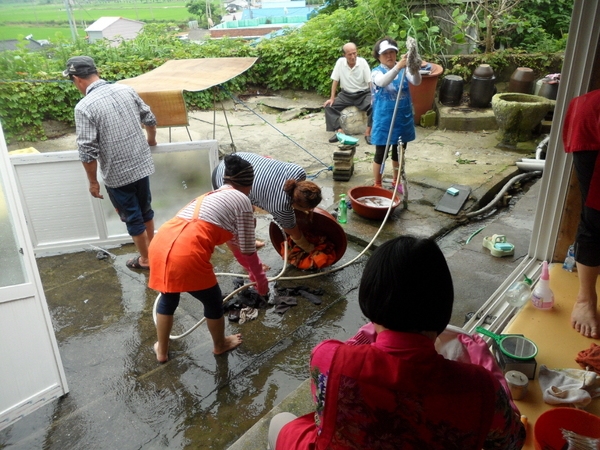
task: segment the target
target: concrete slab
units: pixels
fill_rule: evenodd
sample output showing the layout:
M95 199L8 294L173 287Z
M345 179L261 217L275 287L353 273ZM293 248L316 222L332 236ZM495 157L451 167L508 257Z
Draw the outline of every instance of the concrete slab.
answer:
M438 116L438 128L443 130L462 131L471 131L469 132L488 130L497 130L498 126L492 108L477 108L466 105L454 106L445 106L436 99L435 105Z

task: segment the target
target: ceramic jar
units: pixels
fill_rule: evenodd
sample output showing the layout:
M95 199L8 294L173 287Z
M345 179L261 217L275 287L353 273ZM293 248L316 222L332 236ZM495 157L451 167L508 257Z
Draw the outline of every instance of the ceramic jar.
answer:
M494 72L492 67L488 64L481 64L474 70L473 75L474 76L479 78L480 79L489 79L493 77L494 76Z
M513 92L529 94L533 92L535 77L533 69L524 67L518 67L513 73L510 78L508 87L507 92Z
M474 75L471 80L470 87L470 97L469 106L479 108L486 108L490 107L492 98L496 93L495 76L488 78L481 78Z
M537 95L553 100L556 100L559 85L559 81L548 79L542 79L540 87Z
M464 83L462 77L455 75L448 75L443 78L439 93L439 100L443 105L448 106L458 106L462 99Z

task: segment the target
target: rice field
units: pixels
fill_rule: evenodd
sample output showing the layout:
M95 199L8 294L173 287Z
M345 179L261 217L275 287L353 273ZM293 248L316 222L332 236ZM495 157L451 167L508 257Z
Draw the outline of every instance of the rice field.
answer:
M34 39L38 40L43 39L53 40L58 31L65 37L71 36L65 4L61 2L54 4L0 4L0 40L17 39L19 35L24 36L32 34ZM115 2L111 3L87 3L83 5L76 1L72 11L78 34L82 37L86 36L85 29L100 17L108 16L112 17L116 16L146 22L158 21L163 22L185 23L196 18L191 17L185 6L186 1L166 1L149 3L138 0L133 0L132 2L126 3Z

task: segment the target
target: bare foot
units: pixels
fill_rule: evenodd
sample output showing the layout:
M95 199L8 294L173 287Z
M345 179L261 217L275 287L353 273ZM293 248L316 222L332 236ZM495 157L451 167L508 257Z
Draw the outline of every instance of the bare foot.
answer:
M153 347L157 358L157 361L162 364L167 362L168 360L168 353L160 353L159 355L158 346L158 342L156 342Z
M255 246L257 250L264 247L265 246L265 242L257 239L255 243Z
M231 350L239 346L242 342L242 338L241 334L236 334L225 337L223 345L218 348L215 345L213 352L215 355L219 355Z
M586 337L597 338L599 337L598 330L598 321L596 315L596 306L593 302L583 301L576 301L573 308L571 316L571 323L574 329L582 335Z

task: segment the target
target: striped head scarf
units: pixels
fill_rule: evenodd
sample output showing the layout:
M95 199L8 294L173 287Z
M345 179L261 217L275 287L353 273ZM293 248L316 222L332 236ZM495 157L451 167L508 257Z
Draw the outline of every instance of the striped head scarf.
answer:
M224 175L223 180L226 183L234 183L241 186L252 186L254 178L254 170L251 164L247 167L241 170L237 174L229 175Z

